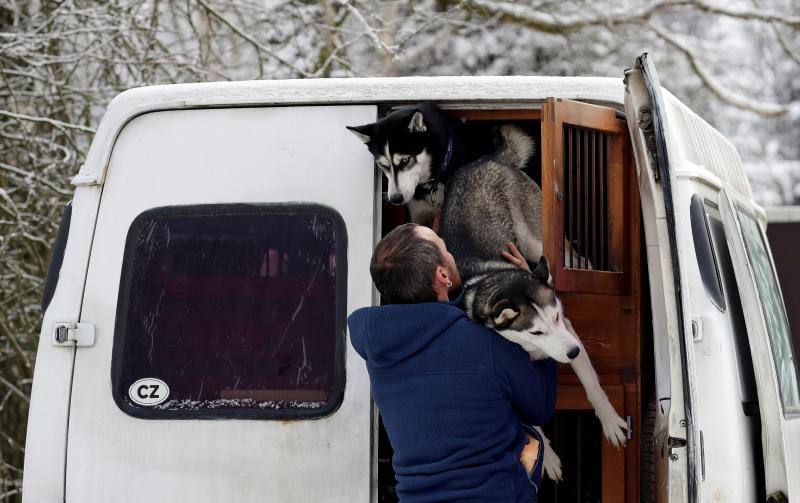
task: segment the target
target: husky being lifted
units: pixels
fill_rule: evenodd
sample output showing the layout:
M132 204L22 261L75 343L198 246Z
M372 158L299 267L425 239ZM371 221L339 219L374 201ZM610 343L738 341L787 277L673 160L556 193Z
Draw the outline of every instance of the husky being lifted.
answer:
M542 255L541 210L541 190L523 171L533 152L533 141L518 127L506 125L499 128L499 138L492 141L497 150L465 165L456 165L448 174L439 233L454 257L464 283L462 295L465 309L470 318L495 330L505 338L520 345L533 359L552 358L563 363L570 363L583 386L601 424L606 438L616 446L625 443L627 424L616 412L604 392L586 351L568 319L564 316L561 303L554 291L547 261ZM359 127L360 131L371 131L382 148L365 139L389 182L390 202L398 182L424 184L427 176L433 177L431 158L424 147L417 156L392 154L393 145L403 144L382 129L387 125L396 123L396 112L376 123ZM405 111L401 124L408 120L408 131L428 132L426 117L420 110L435 110L437 116L444 115L434 104L411 111ZM522 271L512 264L498 259L509 241L517 246L532 272ZM545 438L544 466L549 478L561 479L560 461ZM413 162L418 167L412 176L404 174L401 167ZM431 146L460 140L429 139Z

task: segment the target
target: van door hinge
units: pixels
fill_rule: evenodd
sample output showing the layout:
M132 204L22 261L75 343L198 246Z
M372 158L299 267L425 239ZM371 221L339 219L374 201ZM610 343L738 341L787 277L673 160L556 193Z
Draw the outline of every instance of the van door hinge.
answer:
M643 134L649 162L653 169L654 179L656 183L660 182L660 174L658 164L656 141L653 125L653 117L651 109L646 106L641 106L638 112L637 124Z
M95 341L95 326L91 323L60 322L55 324L52 334L52 344L56 346L81 347L93 346Z
M669 458L673 461L679 460L679 456L675 449L681 449L686 448L687 444L686 440L684 439L669 436L667 439L667 446L669 449Z

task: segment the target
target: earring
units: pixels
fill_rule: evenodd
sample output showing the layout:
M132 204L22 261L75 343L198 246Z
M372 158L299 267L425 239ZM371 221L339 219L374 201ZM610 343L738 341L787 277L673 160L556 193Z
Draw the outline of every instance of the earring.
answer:
M448 280L448 281L446 286L449 290L453 285L452 281Z

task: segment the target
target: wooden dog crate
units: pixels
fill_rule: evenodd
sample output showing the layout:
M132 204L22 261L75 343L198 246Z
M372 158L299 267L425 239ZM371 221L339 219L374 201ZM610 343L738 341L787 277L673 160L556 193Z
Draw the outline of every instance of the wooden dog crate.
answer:
M549 99L542 111L542 144L543 233L545 254L553 265L554 282L568 316L588 351L602 385L618 413L629 421L631 432L626 448L618 450L602 439L602 502L639 501L639 470L641 390L640 368L641 342L640 214L638 190L626 124L613 109L572 101ZM577 379L568 366L561 366L557 410L592 410ZM583 259L577 260L564 249L571 246ZM579 492L575 501L591 501ZM554 501L543 496L540 501ZM564 465L572 461L562 458Z
M559 365L557 412L544 429L561 459L564 479L560 484L544 481L539 493L539 502L619 503L639 501L639 456L641 444L641 306L640 215L638 189L626 123L612 108L559 99L549 99L541 109L474 110L452 110L454 115L467 120L491 123L516 122L535 138L536 151L526 172L543 190L542 217L544 252L550 264L555 286L565 308L565 312L587 349L602 386L619 415L630 422L631 434L626 446L618 449L603 438L601 427L576 376L569 365ZM384 233L406 220L399 207L385 209Z
M524 126L532 120L540 127L530 130L536 140L537 153L528 172L543 190L542 217L544 252L550 263L555 287L565 307L565 312L585 345L605 391L617 412L631 424L631 437L624 448L617 449L602 436L602 430L580 383L569 365L559 365L559 386L555 417L545 429L562 461L564 481L559 484L544 482L539 495L539 502L639 502L639 462L641 415L641 335L640 216L638 189L626 123L614 109L580 102L550 98L540 110L468 110L455 113L468 120L515 121ZM565 253L565 248L575 250L578 254Z

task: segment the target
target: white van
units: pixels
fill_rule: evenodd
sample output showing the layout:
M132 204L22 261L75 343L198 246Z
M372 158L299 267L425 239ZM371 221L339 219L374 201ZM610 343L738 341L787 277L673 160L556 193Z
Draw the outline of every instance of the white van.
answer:
M800 501L800 403L797 371L782 301L764 231L765 213L756 205L734 146L660 86L652 64L644 54L622 79L549 77L468 77L265 81L157 86L126 91L113 100L99 126L62 225L48 277L28 426L23 493L26 502L393 501L391 450L372 402L365 365L347 341L346 315L359 307L379 303L367 270L372 248L384 232L407 219L403 209L382 205L382 179L366 149L344 127L371 122L395 108L430 99L466 121L519 122L536 139L537 151L527 171L543 188L543 231L557 289L612 402L632 428L626 448L618 450L605 441L581 387L567 365L560 369L557 413L546 429L564 465L564 482L543 485L539 501ZM594 270L563 262L566 240L583 255L594 254Z

